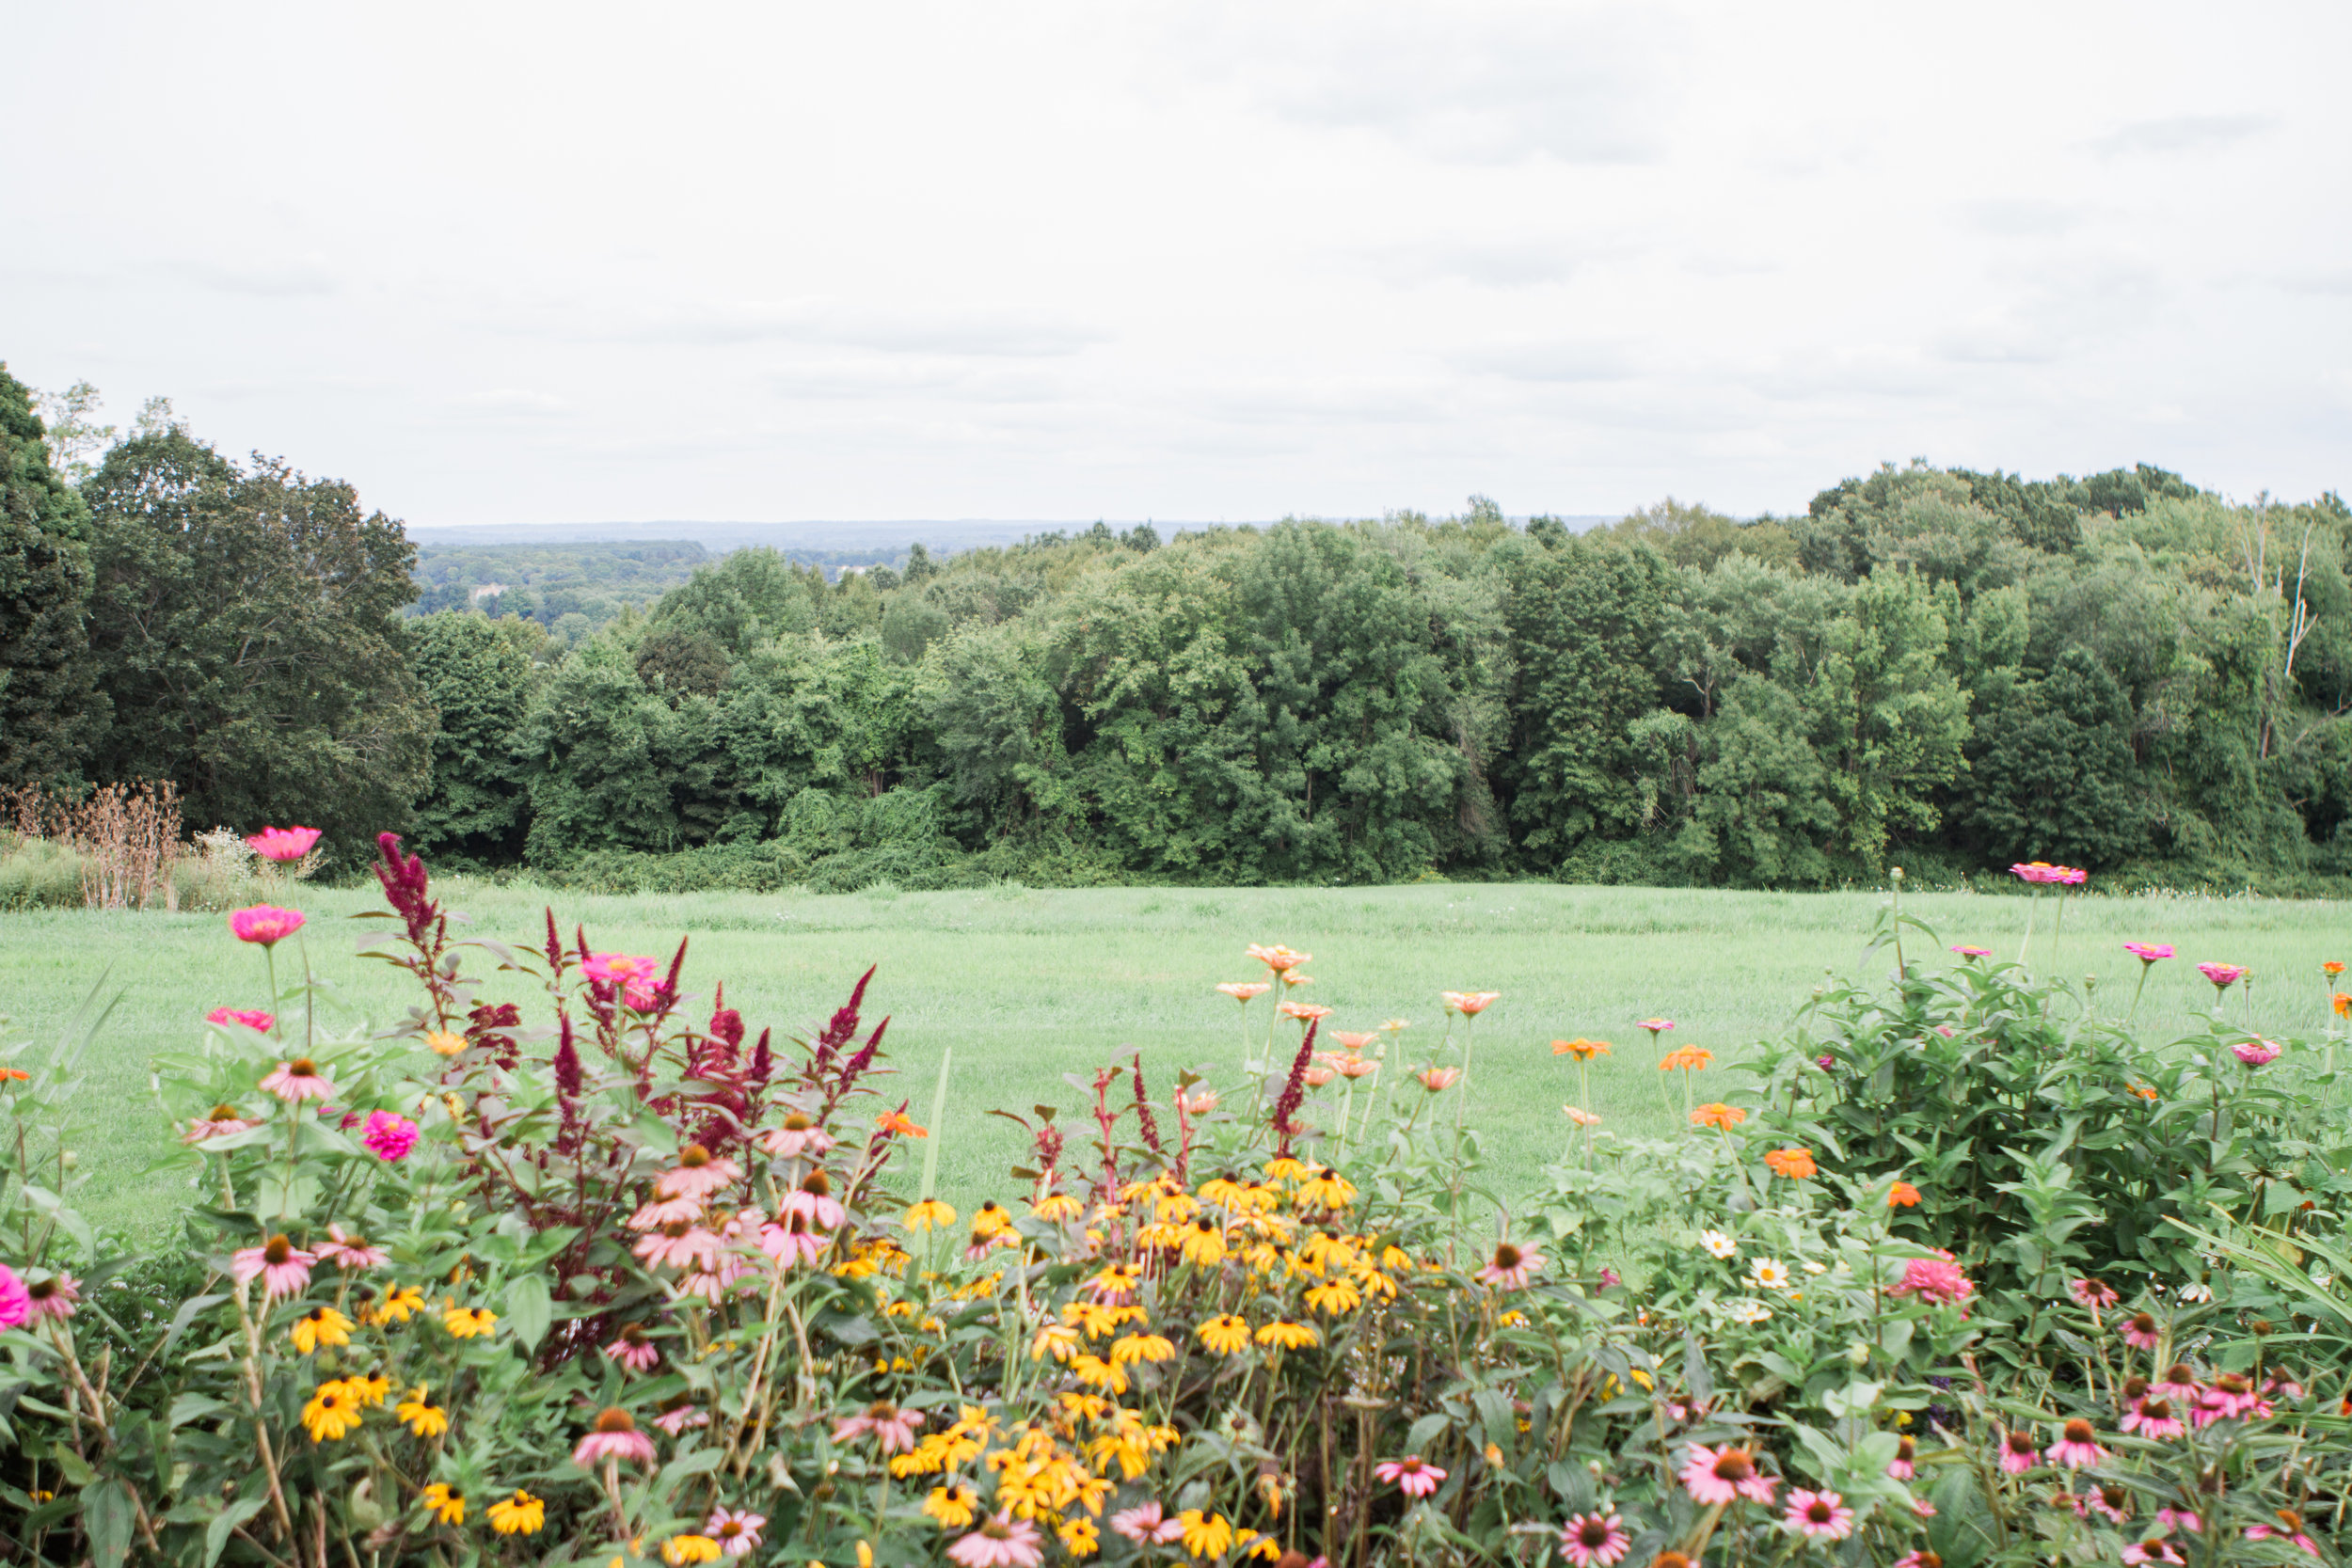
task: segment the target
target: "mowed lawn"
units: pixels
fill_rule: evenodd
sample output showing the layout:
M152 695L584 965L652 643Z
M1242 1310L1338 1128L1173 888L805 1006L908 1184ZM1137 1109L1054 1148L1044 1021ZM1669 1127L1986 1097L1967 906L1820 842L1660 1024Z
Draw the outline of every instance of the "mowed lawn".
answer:
M866 1002L869 1021L889 1014L890 1089L925 1120L941 1053L956 1053L940 1166L945 1195L963 1208L989 1194L1014 1196L1024 1136L988 1110L1081 1101L1062 1077L1141 1052L1155 1094L1189 1067L1229 1088L1238 1080L1243 1016L1263 1030L1269 997L1243 1011L1213 987L1264 976L1245 945L1281 942L1313 954L1304 997L1335 1009L1327 1028L1367 1030L1403 1017L1406 1064L1422 1061L1446 1030L1440 990L1495 990L1502 998L1480 1019L1469 1112L1485 1135L1497 1191L1521 1191L1567 1147L1575 1069L1548 1042L1579 1034L1616 1043L1593 1070L1594 1106L1615 1131L1654 1134L1670 1127L1641 1018L1662 1014L1679 1022L1668 1044L1703 1044L1726 1059L1786 1029L1823 975L1885 974L1892 958L1864 951L1881 893L1784 895L1509 884L1311 890L987 891L906 895L586 897L453 879L437 884L450 906L472 916L471 935L532 943L550 901L565 932L583 922L594 947L663 955L691 936L686 986L704 1010L716 981L753 1027L804 1037L832 1012L869 963L880 966ZM0 914L0 992L16 1029L40 1042L19 1064L35 1068L100 974L121 998L88 1053L76 1115L84 1210L101 1224L151 1234L183 1194L149 1165L170 1132L151 1087L150 1057L193 1044L209 1007L262 1004L262 955L231 940L222 916L66 912ZM2252 966L2256 1018L2266 1035L2318 1037L2327 1020L2320 962L2352 954L2342 904L2243 898L2086 897L2071 901L2057 966L2070 976L2097 975L2101 1010L2121 1011L2137 968L2122 941L2173 942L2181 955L2152 976L2138 1022L2152 1035L2182 1033L2213 994L2191 965L2208 958ZM395 927L348 918L378 904L373 890L302 888L292 901L310 911L309 958L354 1016L380 1028L408 1005L405 976L356 954ZM1905 897L1947 942L1975 942L2013 958L2026 926L2026 897L1952 894ZM1716 1069L1700 1078L1701 1097L1721 1097L1741 1081ZM2047 968L2050 899L2044 898L2033 959ZM528 997L518 976L495 976L491 996ZM1958 961L1914 937L1913 960Z

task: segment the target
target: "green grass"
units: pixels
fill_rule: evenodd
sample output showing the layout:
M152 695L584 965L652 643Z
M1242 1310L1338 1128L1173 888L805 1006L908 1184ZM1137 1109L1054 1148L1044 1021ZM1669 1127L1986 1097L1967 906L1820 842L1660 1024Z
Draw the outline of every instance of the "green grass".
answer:
M1513 1191L1566 1147L1575 1071L1547 1042L1576 1034L1614 1040L1618 1053L1595 1064L1592 1098L1613 1130L1640 1133L1667 1128L1649 1044L1632 1022L1658 1013L1679 1021L1669 1044L1702 1043L1725 1057L1786 1027L1823 974L1860 974L1877 894L1778 895L1508 884L1310 890L981 891L918 895L582 896L449 879L438 889L475 921L470 934L530 942L548 901L566 929L582 921L597 948L668 954L681 933L692 936L686 984L704 1003L719 979L752 1027L804 1036L832 1012L867 964L879 963L867 1017L893 1016L886 1049L902 1074L888 1087L925 1117L941 1051L956 1052L941 1162L943 1192L961 1206L1015 1187L1004 1173L1025 1154L1021 1132L987 1110L1080 1101L1062 1078L1140 1050L1155 1094L1186 1066L1230 1085L1242 1053L1236 1006L1211 988L1263 974L1243 946L1279 942L1315 954L1307 996L1336 1009L1328 1027L1363 1029L1403 1016L1407 1060L1419 1059L1444 1032L1440 990L1497 990L1502 999L1479 1020L1470 1104L1501 1191ZM261 955L231 941L219 915L109 914L76 911L0 914L0 990L18 1027L49 1043L103 972L121 998L90 1053L77 1117L85 1212L100 1224L150 1231L184 1194L148 1167L168 1132L151 1088L150 1057L189 1045L213 1006L256 1006L263 993ZM2191 965L2209 958L2252 965L2254 1013L2265 1034L2317 1036L2325 1023L2320 961L2352 954L2334 903L2152 896L2073 901L2058 959L2067 975L2096 974L2103 1010L2121 1011L2137 970L2122 941L2169 941L2181 953L2151 978L2138 1022L2153 1037L2183 1032L2213 995ZM302 889L311 962L350 1009L376 1027L398 1018L410 998L404 975L354 955L393 927L346 918L378 904L371 890ZM2014 958L2026 916L2026 898L1943 893L1905 898L1949 942L1976 942ZM1702 1097L1717 1098L1738 1082L1716 1069L1699 1080ZM2047 966L2050 900L2044 899L2035 964ZM1910 958L1950 959L1916 941ZM509 975L491 995L524 996ZM1268 997L1248 1009L1263 1030Z

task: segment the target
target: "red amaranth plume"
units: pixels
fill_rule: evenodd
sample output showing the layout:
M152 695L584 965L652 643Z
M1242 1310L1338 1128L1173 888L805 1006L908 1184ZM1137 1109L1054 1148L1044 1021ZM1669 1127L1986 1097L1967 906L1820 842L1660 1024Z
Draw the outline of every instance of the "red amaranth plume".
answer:
M422 945L437 916L437 908L427 896L429 879L421 860L413 854L402 855L400 835L387 832L376 836L381 858L373 868L389 904L405 921L410 942Z
M833 1017L818 1039L811 1065L814 1069L821 1069L844 1043L854 1037L859 1021L859 1011L866 990L879 965L869 968L861 977L848 1001Z
M1277 1156L1288 1156L1293 1139L1302 1131L1291 1118L1303 1101L1306 1073L1313 1059L1313 1047L1320 1022L1318 1018L1311 1021L1274 1113L1273 1127L1279 1140Z
M582 1068L575 1044L572 1023L567 1015L560 1015L560 1042L553 1059L553 1070L560 1095L567 1102L578 1098L582 1088Z
M1132 1073L1136 1109L1141 1135L1146 1143L1155 1154L1163 1153L1163 1147L1152 1113L1141 1070L1140 1052L1134 1056Z
M764 1027L754 1051L747 1075L749 1083L755 1087L764 1086L772 1073L773 1059L771 1048L771 1031Z
M841 1085L846 1091L870 1066L890 1022L890 1016L885 1016L861 1049L844 1067Z
M564 947L556 927L551 905L544 910L547 928L546 951L551 973L560 975L564 966L565 957Z
M739 1011L724 1006L723 982L714 989L714 1010L707 1030L710 1037L723 1043L730 1053L739 1048L744 1037L745 1027Z

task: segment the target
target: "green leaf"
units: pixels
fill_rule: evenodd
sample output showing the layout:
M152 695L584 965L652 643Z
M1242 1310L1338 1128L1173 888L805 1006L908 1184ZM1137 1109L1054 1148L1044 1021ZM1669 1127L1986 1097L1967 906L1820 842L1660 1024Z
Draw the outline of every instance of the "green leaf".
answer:
M509 1325L527 1349L535 1352L548 1331L552 1321L551 1302L545 1278L537 1274L523 1274L511 1280L504 1293L504 1303Z
M126 1559L131 1544L135 1519L135 1504L129 1487L120 1480L110 1480L84 1490L82 1497L83 1519L97 1568L117 1568Z
M218 1411L231 1408L226 1402L202 1394L184 1392L175 1396L171 1403L167 1419L168 1426L173 1429L196 1420L199 1420Z
M215 1568L233 1529L257 1513L266 1505L266 1496L256 1496L234 1502L210 1521L206 1528L204 1568Z

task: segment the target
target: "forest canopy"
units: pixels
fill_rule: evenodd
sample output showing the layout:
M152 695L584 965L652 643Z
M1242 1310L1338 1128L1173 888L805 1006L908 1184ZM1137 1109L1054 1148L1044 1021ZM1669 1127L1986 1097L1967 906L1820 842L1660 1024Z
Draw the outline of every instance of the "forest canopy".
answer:
M2235 504L2152 466L2043 480L1911 462L1831 483L1800 515L1741 519L1670 499L1581 534L1547 516L1517 524L1478 497L1460 514L1186 531L1090 529L838 575L756 547L697 562L596 546L545 569L687 575L593 626L450 607L420 614L412 546L350 489L263 459L233 464L175 424L135 433L71 480L19 384L0 376L1 782L58 784L169 776L199 819L405 829L437 859L623 886L947 886L982 881L1363 882L1444 875L1813 888L1910 865L1925 876L2048 858L2164 885L2310 887L2352 874L2344 713L2352 705L2352 513L2338 497Z

